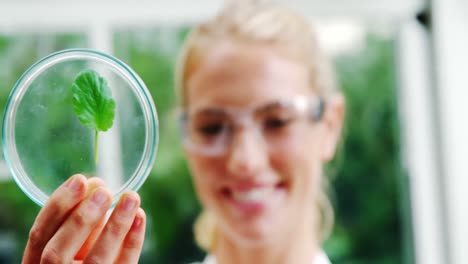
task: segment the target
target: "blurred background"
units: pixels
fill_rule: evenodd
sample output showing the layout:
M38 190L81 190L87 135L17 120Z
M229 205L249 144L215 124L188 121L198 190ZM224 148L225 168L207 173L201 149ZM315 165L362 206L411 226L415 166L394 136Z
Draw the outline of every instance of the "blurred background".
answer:
M298 0L283 2L306 15L316 26L322 44L335 63L339 81L347 100L347 119L341 152L326 170L331 180L331 196L336 214L336 223L333 233L323 246L334 264L378 263L468 264L468 209L464 193L468 186L468 119L468 90L465 86L468 82L468 41L468 2L452 0L396 0L392 1L374 0ZM204 254L193 242L192 224L200 209L180 146L173 110L176 99L173 88L174 61L181 44L191 26L217 12L223 1L207 0L189 1L113 0L90 1L16 0L0 0L0 110L2 115L8 95L19 77L35 61L55 51L70 48L92 48L111 54L129 64L141 77L151 92L158 111L160 124L160 143L154 168L139 192L149 220L146 241L141 263L185 263L203 259ZM13 179L1 155L0 160L0 263L19 263L29 230L40 208L22 193Z

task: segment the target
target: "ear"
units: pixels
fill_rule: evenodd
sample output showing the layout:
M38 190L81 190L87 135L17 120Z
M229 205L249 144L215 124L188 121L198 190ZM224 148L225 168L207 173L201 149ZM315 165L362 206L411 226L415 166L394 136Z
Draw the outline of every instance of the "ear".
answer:
M322 119L323 129L322 150L321 157L323 162L328 162L334 157L338 143L340 139L344 120L345 110L345 100L342 94L337 93L328 97L326 101L325 109L324 114Z

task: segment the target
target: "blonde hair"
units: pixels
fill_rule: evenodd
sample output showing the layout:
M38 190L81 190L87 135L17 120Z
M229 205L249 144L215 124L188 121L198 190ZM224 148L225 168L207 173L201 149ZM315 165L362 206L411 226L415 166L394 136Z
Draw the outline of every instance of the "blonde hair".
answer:
M288 9L275 5L271 1L259 0L232 0L227 2L219 14L213 19L199 25L190 32L183 46L177 62L175 80L179 103L183 108L187 106L186 93L186 84L189 78L200 64L204 55L203 51L207 52L210 46L216 45L215 41L229 40L270 45L291 58L305 63L308 68L310 79L310 87L318 94L324 97L337 91L336 83L330 63L320 48L316 34L306 19L300 15ZM326 177L321 177L322 181L316 204L319 215L316 231L319 241L327 238L333 226L333 210L327 195L327 181ZM207 251L212 251L215 245L216 233L216 225L214 216L209 212L204 210L197 220L194 229L196 241L201 248Z

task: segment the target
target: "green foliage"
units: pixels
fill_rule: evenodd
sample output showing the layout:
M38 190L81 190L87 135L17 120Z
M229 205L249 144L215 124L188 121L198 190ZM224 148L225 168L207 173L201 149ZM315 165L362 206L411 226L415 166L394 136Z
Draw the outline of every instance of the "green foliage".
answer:
M73 101L73 109L81 123L90 129L95 131L94 151L95 161L96 165L98 161L98 131L106 131L112 127L115 114L115 102L111 95L111 91L108 86L106 80L93 70L86 70L80 73L79 73L72 85Z
M332 173L333 199L335 205L336 219L335 232L326 244L326 248L332 258L332 263L401 263L410 262L411 256L403 256L402 251L404 243L410 244L412 241L403 241L403 233L405 221L402 216L402 204L410 201L402 201L402 191L400 183L405 177L401 165L398 111L396 99L396 88L393 55L394 57L393 42L370 34L367 39L367 46L358 52L337 57L336 66L342 90L347 100L346 122L341 151L328 170Z
M24 247L26 244L30 229L38 213L40 208L24 194L12 180L8 182L0 182L0 241L2 238L2 234L12 232L17 243L14 247L14 251L9 253L12 258L10 262L6 262L5 264L20 263ZM0 252L0 258L3 252Z
M92 70L86 70L79 74L72 85L73 99L73 109L81 123L91 130L106 131L113 126L115 108L115 102L112 98L111 92L104 78L102 77L96 72Z

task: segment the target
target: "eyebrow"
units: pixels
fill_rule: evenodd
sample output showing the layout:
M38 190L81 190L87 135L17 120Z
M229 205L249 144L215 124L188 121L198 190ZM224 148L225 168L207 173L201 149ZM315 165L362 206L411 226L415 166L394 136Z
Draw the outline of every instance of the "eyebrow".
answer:
M226 111L220 108L206 108L193 112L192 115L206 115L219 116L223 116L227 115Z
M232 108L226 107L227 108L217 107L208 107L203 108L188 112L188 115L195 116L203 115L208 116L221 117L228 116L232 111L236 112L236 108ZM278 100L268 102L254 108L254 112L260 114L267 113L270 111L288 108L292 105L291 102Z
M278 101L275 101L267 103L264 105L259 107L255 112L259 113L263 113L280 108L284 108L289 106L291 104L289 104L285 102Z

